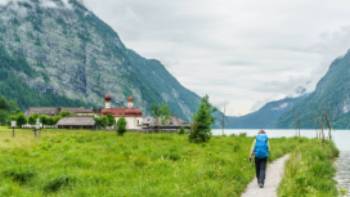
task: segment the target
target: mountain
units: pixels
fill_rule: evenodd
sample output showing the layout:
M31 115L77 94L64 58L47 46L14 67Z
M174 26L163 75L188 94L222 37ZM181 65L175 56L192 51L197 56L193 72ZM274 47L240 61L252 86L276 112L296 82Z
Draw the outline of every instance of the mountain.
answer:
M310 128L319 127L320 123L319 120L322 115L326 113L335 128L350 128L350 50L344 56L336 59L331 65L327 73L320 81L317 85L315 91L308 96L308 98L299 103L283 116L279 119L278 126L281 127L291 127L293 120L292 114L299 114L300 123L303 128Z
M295 98L289 98L278 101L275 101L267 104L260 110L251 114L241 117L229 117L229 127L240 128L293 128L297 127L306 128L319 128L322 123L325 127L325 121L319 121L327 114L333 127L340 129L350 129L350 50L344 56L336 59L331 65L327 73L318 83L314 92Z
M297 103L302 99L302 97L300 98L288 98L268 103L262 107L262 108L257 111L244 116L238 117L229 117L227 122L230 128L247 128L251 129L258 128L276 128L277 126L278 121L282 115L291 110L295 105Z
M199 104L199 97L181 85L166 69L159 61L152 59L146 59L124 45L117 33L89 10L78 0L6 0L0 2L0 95L14 100L23 108L30 106L91 106L98 107L103 105L103 96L109 94L113 99L114 105L123 105L129 95L134 97L136 106L140 106L149 114L152 104L167 103L175 115L188 120Z

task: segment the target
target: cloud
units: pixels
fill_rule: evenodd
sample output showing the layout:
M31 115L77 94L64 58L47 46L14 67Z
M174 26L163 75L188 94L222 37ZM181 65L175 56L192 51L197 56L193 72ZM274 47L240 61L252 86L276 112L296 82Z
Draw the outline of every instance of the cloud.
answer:
M350 25L348 8L350 4L349 0L336 0L332 1L324 0L234 0L190 0L165 1L161 0L107 0L101 1L85 0L85 4L118 32L126 45L130 48L134 49L144 56L161 60L167 67L185 86L201 95L209 94L213 102L218 105L228 103L228 114L244 114L262 106L265 101L276 99L295 94L295 90L299 87L305 87L310 91L314 88L317 82L325 73L332 60L346 52L350 45Z

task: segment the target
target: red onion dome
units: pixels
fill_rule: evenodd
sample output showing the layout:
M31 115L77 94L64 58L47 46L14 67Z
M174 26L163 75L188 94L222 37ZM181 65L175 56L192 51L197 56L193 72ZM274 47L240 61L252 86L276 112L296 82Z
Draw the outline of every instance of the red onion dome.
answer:
M107 103L108 102L112 100L111 96L107 95L104 97L104 99Z

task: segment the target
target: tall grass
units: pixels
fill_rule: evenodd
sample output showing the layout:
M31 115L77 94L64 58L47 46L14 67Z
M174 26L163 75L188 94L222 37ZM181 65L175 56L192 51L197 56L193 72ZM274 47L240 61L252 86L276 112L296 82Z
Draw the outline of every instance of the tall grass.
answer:
M286 167L286 173L282 183L279 189L279 196L284 197L315 197L313 196L322 197L327 197L338 196L336 181L333 180L336 170L333 164L339 153L334 144L328 141L324 142L316 140L305 140L304 138L305 143L302 143L293 153Z
M17 132L16 138L11 138L10 131L4 128L0 128L0 196L17 196L22 197L35 196L140 196L239 196L254 176L254 166L248 162L248 157L252 139L243 136L229 137L213 137L207 144L193 144L188 142L188 137L184 135L170 134L152 134L128 133L123 137L118 136L113 132L104 132L51 130L43 132L40 138L34 138L31 132L23 130ZM297 139L271 139L272 152L271 161L293 150L304 142Z

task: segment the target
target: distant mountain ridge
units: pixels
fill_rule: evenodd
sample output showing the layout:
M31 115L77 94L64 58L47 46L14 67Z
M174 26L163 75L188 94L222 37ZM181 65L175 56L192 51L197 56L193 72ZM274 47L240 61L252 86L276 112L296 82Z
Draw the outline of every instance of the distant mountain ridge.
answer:
M281 100L275 101L268 103L262 107L262 108L255 112L239 117L229 117L228 119L228 123L229 127L234 128L247 128L251 129L258 128L277 128L280 117L291 110L302 98L287 98Z
M146 113L150 113L152 104L167 103L176 116L189 120L196 109L200 100L199 96L182 86L166 69L159 61L145 58L125 46L115 31L97 17L78 0L9 0L0 6L0 95L13 99L23 108L30 106L82 106L86 105L98 107L103 105L103 96L108 93L113 99L115 105L123 105L129 95L134 97L136 106L140 106Z
M350 129L350 50L344 56L336 59L331 65L327 73L319 82L314 92L300 97L290 99L290 98L285 99L268 103L261 109L256 112L250 114L242 117L229 117L229 127L238 128L294 128L298 127L305 128L319 128L322 123L324 127L325 122L321 121L322 115L327 114L334 128L343 129ZM273 110L277 106L284 103L288 104L288 106L280 110Z

